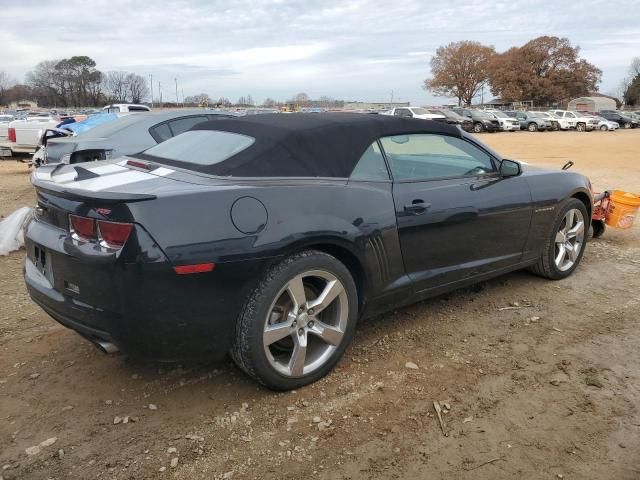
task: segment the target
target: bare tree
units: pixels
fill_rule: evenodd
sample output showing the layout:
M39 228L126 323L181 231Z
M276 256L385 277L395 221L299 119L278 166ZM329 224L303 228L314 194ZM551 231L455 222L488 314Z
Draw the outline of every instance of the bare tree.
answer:
M127 101L127 72L119 71L109 71L104 77L103 82L105 91L109 102L112 103L123 103Z
M145 78L139 75L131 73L126 76L127 96L132 103L140 103L149 96L149 90L147 86L147 83Z
M7 90L17 83L4 71L0 71L0 105L4 105L4 104L8 103L6 98Z

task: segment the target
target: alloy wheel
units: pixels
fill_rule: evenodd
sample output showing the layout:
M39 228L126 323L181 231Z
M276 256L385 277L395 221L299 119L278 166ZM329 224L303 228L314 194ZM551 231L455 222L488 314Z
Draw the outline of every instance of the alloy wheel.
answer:
M602 125L600 128L601 131L607 131L608 129L609 128L605 125Z
M265 320L263 335L263 343L266 356L271 366L280 374L287 377L300 377L315 371L328 361L340 344L345 334L349 317L349 300L344 286L336 276L324 270L309 270L298 275L284 285L272 303Z
M583 247L585 234L585 226L583 214L580 210L574 208L567 211L555 237L555 251L554 262L556 267L561 271L566 271L573 267L576 262Z

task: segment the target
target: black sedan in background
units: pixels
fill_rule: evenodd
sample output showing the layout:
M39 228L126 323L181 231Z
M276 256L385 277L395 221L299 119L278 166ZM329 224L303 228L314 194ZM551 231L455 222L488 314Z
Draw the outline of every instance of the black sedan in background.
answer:
M456 108L451 109L456 113L466 118L470 119L473 123L473 132L478 133L487 132L491 132L491 133L499 131L500 127L499 121L495 117L484 111L464 108Z
M60 162L72 164L114 158L125 155L138 153L190 129L199 123L222 118L230 118L231 114L194 109L190 110L167 111L129 114L75 136L64 137L47 140L44 155L44 163L56 163Z
M623 112L617 111L604 110L599 113L599 115L610 121L617 122L621 128L627 129L640 127L640 121L637 120L628 115Z
M447 123L455 125L459 125L462 129L468 132L473 132L474 122L470 118L464 117L455 112L451 110L443 109L430 109L430 113L445 115Z
M573 273L582 259L590 223L592 199L588 180L577 172L542 170L504 158L459 128L439 122L367 114L323 113L251 116L205 122L138 155L78 165L46 165L34 171L31 179L37 190L37 213L25 228L25 280L30 297L59 322L110 352L120 349L165 360L230 354L241 369L271 389L293 389L317 380L330 371L350 345L358 320L511 271L527 268L548 279L562 279Z

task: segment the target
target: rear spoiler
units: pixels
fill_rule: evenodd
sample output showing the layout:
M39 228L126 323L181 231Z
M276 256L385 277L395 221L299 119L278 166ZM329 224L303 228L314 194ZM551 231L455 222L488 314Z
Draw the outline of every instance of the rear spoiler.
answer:
M34 180L33 185L40 191L46 192L64 198L72 200L89 201L97 201L105 203L139 202L140 201L155 200L157 196L149 194L138 194L111 192L87 192L86 194L81 191L70 191L62 187L57 187L49 182L45 182L38 180Z
M142 194L100 191L69 190L65 185L57 185L56 183L38 178L35 170L31 177L32 184L40 191L51 193L56 196L72 200L87 201L98 201L104 203L110 203L135 202L153 200L158 197L151 194ZM81 166L74 166L78 178L85 179L99 176ZM59 168L64 166L64 164L59 164L50 172L53 173Z

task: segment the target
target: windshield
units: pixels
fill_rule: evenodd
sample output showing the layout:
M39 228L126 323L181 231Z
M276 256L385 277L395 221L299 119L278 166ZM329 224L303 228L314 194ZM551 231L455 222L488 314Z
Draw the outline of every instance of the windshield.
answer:
M495 111L491 112L495 117L502 118L511 118L510 116L505 113L501 111Z
M423 108L421 108L417 107L419 108L414 108L412 109L414 114L419 115L423 115L430 114L430 112Z
M475 111L474 110L473 115L481 118L492 119L494 118L488 112L482 111Z
M546 117L546 115L544 113L540 112L529 112L532 117L537 118L545 119Z
M173 137L145 151L143 155L170 160L191 165L213 165L228 159L249 147L255 142L255 138L240 134L213 130L192 130Z

